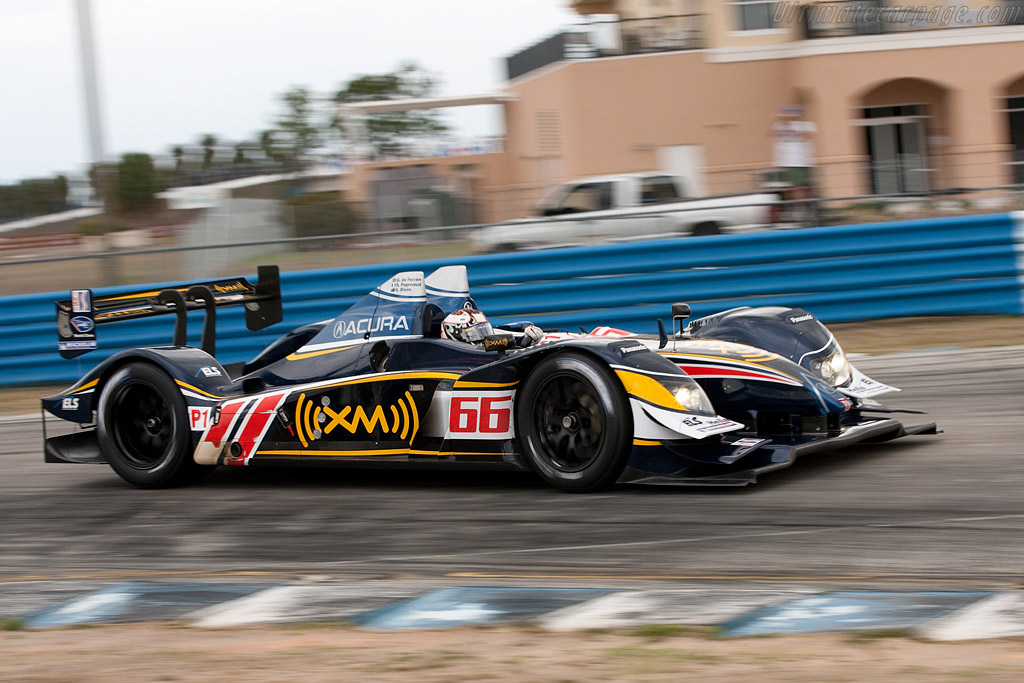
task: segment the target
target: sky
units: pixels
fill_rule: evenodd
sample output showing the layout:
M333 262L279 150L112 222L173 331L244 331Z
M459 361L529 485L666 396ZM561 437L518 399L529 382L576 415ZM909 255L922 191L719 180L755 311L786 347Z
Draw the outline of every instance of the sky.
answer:
M294 86L304 86L317 93L331 94L357 75L393 72L405 61L414 61L440 79L437 95L477 94L498 91L505 81L504 58L551 35L578 18L562 0L89 0L97 65L105 157L114 159L126 152L165 154L176 144L196 143L205 132L232 141L256 137L278 116L278 96ZM25 178L83 173L90 159L77 19L77 0L0 0L0 133L0 184ZM458 139L501 134L500 111L494 106L443 110Z

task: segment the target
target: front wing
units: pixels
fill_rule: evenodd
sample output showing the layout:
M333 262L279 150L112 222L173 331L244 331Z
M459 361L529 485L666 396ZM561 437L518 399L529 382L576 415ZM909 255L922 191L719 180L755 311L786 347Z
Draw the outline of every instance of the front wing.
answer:
M630 462L618 481L624 483L664 485L717 486L742 486L757 482L758 475L791 466L798 457L814 453L833 451L857 444L879 443L917 434L935 434L939 432L935 423L907 426L892 418L864 418L857 423L847 427L837 434L772 439L747 437L724 437L717 443L635 442Z

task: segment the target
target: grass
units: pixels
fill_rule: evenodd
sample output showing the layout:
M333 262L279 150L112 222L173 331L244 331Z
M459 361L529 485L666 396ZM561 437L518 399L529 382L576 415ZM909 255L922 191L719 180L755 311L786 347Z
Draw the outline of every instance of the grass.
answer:
M24 629L24 622L18 618L4 618L0 623L0 629L7 631L18 631Z
M674 624L648 624L639 626L631 630L630 634L635 636L648 638L654 640L662 639L681 635L713 637L718 633L716 627L708 627Z
M884 639L901 639L914 637L908 629L895 628L893 629L885 629L854 631L847 632L845 635L847 640L854 643L865 642L871 642Z

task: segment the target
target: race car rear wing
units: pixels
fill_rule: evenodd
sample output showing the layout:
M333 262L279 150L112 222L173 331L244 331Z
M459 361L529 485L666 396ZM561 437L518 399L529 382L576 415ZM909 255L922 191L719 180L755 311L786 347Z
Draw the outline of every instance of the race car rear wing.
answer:
M96 327L107 323L175 313L176 319L172 344L176 346L187 345L187 313L191 310L203 309L205 313L201 344L202 349L213 356L215 351L216 309L222 306L245 305L246 326L250 330L256 331L281 321L283 317L281 301L279 269L275 266L258 266L258 281L254 284L242 277L171 286L163 289L151 289L94 297L90 289L74 289L70 291L70 299L56 302L58 349L64 359L74 358L97 348Z

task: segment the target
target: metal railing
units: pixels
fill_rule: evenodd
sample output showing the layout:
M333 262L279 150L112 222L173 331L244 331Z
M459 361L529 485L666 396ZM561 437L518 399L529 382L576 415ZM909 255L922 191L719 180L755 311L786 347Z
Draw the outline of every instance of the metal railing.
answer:
M647 17L608 19L590 19L506 58L507 79L512 80L543 67L566 60L699 49L706 46L703 14L677 14Z
M282 333L297 326L336 315L396 272L408 270L430 271L454 263L467 264L474 298L495 322L528 318L542 327L567 329L611 325L640 332L654 332L657 317L667 317L673 301L689 301L696 317L740 305L783 305L807 308L823 320L835 322L914 315L1017 314L1024 312L1021 285L1024 278L1016 253L1024 236L1024 214L1001 214L759 232L737 235L639 241L620 244L478 256L446 256L405 262L320 270L284 271L281 278L285 320L257 335L246 330L243 310L227 309L218 318L218 358L225 363L250 359ZM128 347L164 345L170 342L173 321L159 318L132 320L103 328L99 350L70 362L57 356L54 299L67 297L64 291L0 299L0 386L63 382L77 378L98 361ZM111 293L125 288L107 288L96 293ZM235 276L255 269L236 270Z
M232 276L259 263L274 262L293 270L345 267L428 258L461 257L498 250L504 245L473 239L479 231L496 226L512 227L529 224L538 219L523 219L494 224L473 224L414 229L368 231L299 237L244 237L252 233L242 221L230 231L211 231L211 220L200 220L189 226L161 226L136 235L145 245L127 248L96 247L97 237L51 245L35 241L30 249L8 248L0 251L0 296L85 287L129 286L158 281L187 281L209 276ZM1024 209L1024 184L915 193L753 201L741 195L732 204L723 197L720 210L760 207L773 210L776 222L741 226L743 231L873 222L898 219L914 219ZM669 238L687 234L693 222L686 215L708 209L681 206L652 212L650 207L603 217L568 215L544 218L544 224L553 226L547 244L509 244L507 248L532 248L588 244L600 241L622 243L658 237ZM560 225L570 233L574 223L582 220L594 222L604 237L560 239ZM664 228L664 217L675 218L676 229ZM602 229L599 225L610 220L620 224L613 229ZM265 231L264 235L288 233L283 225L277 230ZM121 240L126 233L113 233L106 238ZM722 225L721 232L737 231L733 227Z

